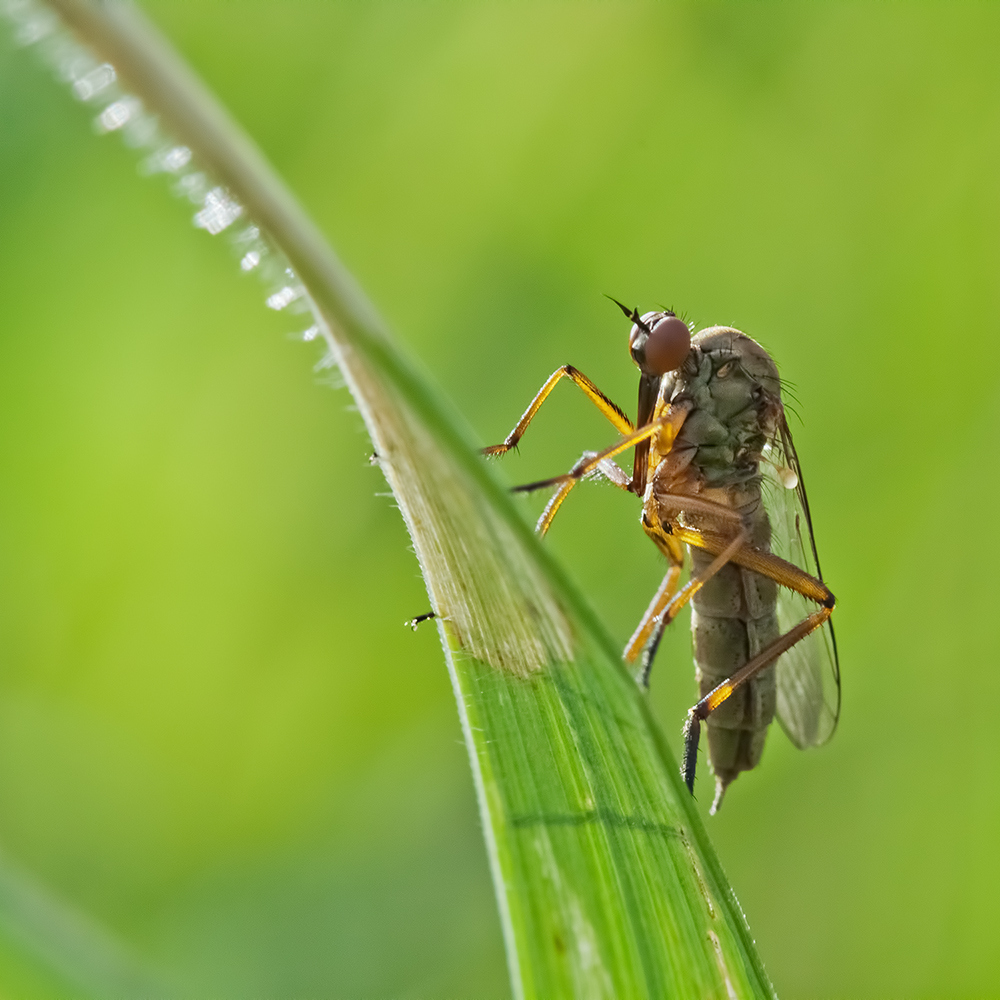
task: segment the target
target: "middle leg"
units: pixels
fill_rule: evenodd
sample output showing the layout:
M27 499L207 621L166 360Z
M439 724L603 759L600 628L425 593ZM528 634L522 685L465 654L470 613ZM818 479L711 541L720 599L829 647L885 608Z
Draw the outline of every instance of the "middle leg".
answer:
M513 488L515 492L529 492L553 486L558 487L543 512L536 526L536 532L544 535L563 502L573 487L584 478L596 470L603 471L607 476L608 462L621 453L667 429L673 437L687 413L687 409L680 409L675 412L668 411L661 417L627 435L615 445L596 453L586 453L567 474ZM616 481L613 473L609 478Z
M686 510L708 515L726 524L730 534L740 535L742 527L741 517L730 508L698 497L668 493L647 494L642 517L642 525L647 534L668 559L670 566L668 573L622 654L627 663L633 663L643 650L647 649L641 673L644 686L648 686L648 678L653 658L664 629L706 580L719 571L724 562L711 566L709 575L702 574L701 582L691 581L683 592L686 596L681 600L677 588L684 558L685 546L672 519L663 517L665 513ZM648 650L648 644L655 629L657 633L652 650ZM660 618L669 606L670 610L668 617ZM722 541L722 552L726 547L726 542Z
M748 533L745 528L741 529L713 560L705 570L695 576L665 604L655 620L648 640L643 651L640 674L640 680L643 686L647 688L654 658L665 629L699 590L721 570L746 543Z

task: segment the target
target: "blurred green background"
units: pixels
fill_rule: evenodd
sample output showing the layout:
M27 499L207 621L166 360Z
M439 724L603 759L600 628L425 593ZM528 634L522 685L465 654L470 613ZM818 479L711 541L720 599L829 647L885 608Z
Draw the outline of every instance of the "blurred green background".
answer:
M626 325L602 292L646 308L671 304L701 325L733 323L770 349L800 400L794 431L808 482L825 575L835 593L845 695L839 735L822 751L799 754L775 728L760 769L739 779L709 827L781 997L999 997L1000 785L996 584L1000 375L994 358L1000 302L1000 6L988 4L181 2L150 0L143 6L249 130L314 216L404 342L486 443L500 441L547 374L571 361L632 410L637 379L625 349ZM406 536L349 399L312 371L318 348L292 342L293 320L262 308L262 291L158 180L141 180L120 141L93 137L88 113L4 32L0 47L0 843L7 857L192 997L507 997L501 940L460 729L435 632L401 627L428 604ZM638 527L636 498L592 484L566 505L547 540L622 643L660 580L661 559ZM557 473L614 432L566 386L498 473L517 483ZM661 648L651 698L674 748L694 688L686 621ZM0 995L31 996L30 973L0 948ZM544 498L519 500L532 521Z

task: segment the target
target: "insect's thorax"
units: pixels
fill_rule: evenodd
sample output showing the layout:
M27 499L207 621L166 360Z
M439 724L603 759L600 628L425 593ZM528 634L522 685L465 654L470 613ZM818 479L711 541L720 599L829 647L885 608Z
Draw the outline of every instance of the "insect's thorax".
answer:
M712 499L734 508L759 500L759 465L766 443L772 435L781 406L778 374L772 360L751 338L730 329L715 328L696 335L688 359L679 371L667 374L662 381L657 411L663 414L669 407L685 404L691 408L675 440L653 440L650 451L650 480L656 480L656 489L685 493L713 494Z

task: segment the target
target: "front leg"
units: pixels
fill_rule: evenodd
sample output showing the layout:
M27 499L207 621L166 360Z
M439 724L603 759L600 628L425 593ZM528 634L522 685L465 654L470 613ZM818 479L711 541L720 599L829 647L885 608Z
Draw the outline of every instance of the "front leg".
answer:
M634 431L634 426L619 406L607 397L590 379L571 365L564 365L553 373L538 392L515 426L502 444L488 447L482 450L485 455L490 456L502 455L516 447L528 426L557 383L563 378L568 378L579 387L604 416L610 421L621 434L626 435Z

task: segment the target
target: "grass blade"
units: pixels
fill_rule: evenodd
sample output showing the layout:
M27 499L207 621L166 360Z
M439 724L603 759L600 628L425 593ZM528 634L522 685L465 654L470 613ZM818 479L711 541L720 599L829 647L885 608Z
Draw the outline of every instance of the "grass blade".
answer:
M274 309L298 299L308 304L316 326L353 393L409 529L440 628L476 781L516 995L528 997L743 997L772 995L746 923L642 698L600 625L539 545L445 406L393 343L377 314L259 152L151 27L128 5L90 0L50 0L49 6L84 45L109 64L134 101L139 100L223 187L205 194L199 224L216 233L245 213L263 232L267 245L287 258L291 280L269 302ZM121 103L123 119L107 119L115 129L140 105ZM204 213L222 205L225 217L214 222Z

